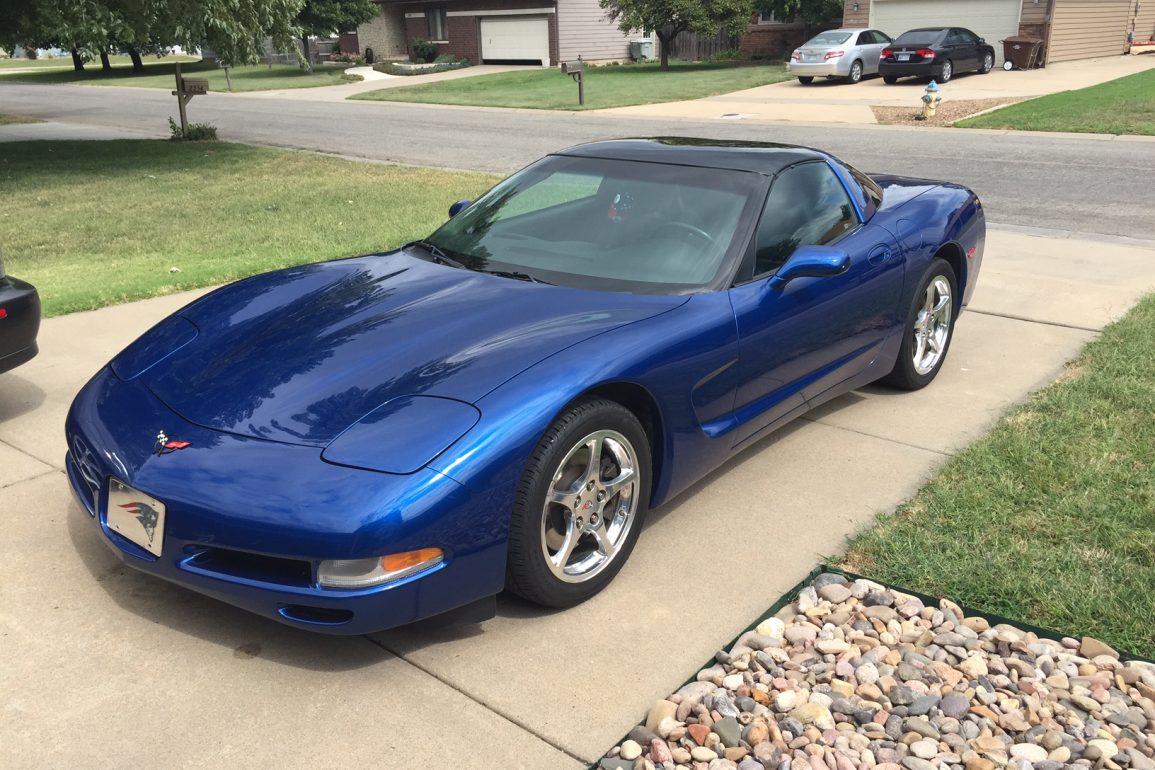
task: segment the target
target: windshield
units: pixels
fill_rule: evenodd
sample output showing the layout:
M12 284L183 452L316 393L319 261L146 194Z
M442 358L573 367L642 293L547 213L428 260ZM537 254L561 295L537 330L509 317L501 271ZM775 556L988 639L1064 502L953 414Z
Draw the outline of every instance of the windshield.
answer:
M763 178L756 173L620 160L551 156L502 182L431 235L427 241L468 269L520 274L557 285L636 293L682 293L707 287L727 264L740 221L760 188Z
M913 30L908 32L904 33L894 40L894 45L925 46L929 46L939 41L946 32L943 30Z
M850 37L850 33L844 32L836 32L833 31L820 33L805 44L807 46L816 46L839 45L845 43Z

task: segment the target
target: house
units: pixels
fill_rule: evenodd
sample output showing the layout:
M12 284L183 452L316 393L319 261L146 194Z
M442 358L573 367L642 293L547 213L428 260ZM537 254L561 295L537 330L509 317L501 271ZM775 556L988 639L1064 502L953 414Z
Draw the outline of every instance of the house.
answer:
M872 27L895 37L908 29L926 26L956 25L970 29L993 45L1001 63L1003 50L1000 41L1019 34L1045 40L1045 63L1118 55L1125 52L1129 33L1138 41L1151 39L1155 28L1155 0L845 0L843 25L849 27Z
M473 62L538 63L544 66L581 57L588 62L629 59L629 41L641 37L622 33L595 0L374 0L379 9L378 16L356 30L359 51L372 47L374 59L409 58L416 40L429 40L437 46L439 53L466 58Z

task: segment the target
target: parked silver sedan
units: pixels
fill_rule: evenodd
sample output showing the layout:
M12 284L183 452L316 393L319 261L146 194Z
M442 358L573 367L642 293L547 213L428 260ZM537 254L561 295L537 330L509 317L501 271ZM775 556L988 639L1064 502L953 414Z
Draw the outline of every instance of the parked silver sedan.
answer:
M815 77L844 78L847 82L856 83L865 75L877 74L881 50L893 41L890 37L875 29L850 28L825 31L817 35L792 53L788 68L802 84L810 84Z

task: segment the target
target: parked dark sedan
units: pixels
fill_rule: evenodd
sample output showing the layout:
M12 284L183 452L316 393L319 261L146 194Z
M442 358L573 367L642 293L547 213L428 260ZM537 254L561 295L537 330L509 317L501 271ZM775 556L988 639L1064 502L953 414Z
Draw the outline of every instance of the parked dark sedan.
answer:
M976 71L983 74L989 73L995 64L995 50L980 37L968 29L953 27L937 27L910 30L902 34L881 52L879 72L887 84L894 84L900 77L911 76L935 80L943 84L960 72Z
M6 275L2 260L0 260L0 374L32 359L38 351L36 339L39 328L41 312L38 294L34 287L29 284Z

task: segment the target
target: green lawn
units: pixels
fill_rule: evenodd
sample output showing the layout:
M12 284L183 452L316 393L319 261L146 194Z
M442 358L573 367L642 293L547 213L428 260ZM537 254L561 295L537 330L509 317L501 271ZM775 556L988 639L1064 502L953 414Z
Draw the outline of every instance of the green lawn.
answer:
M1155 135L1155 70L1149 70L1091 87L1045 96L1015 104L981 116L959 121L956 126L968 128L1002 128L1022 130L1092 133Z
M461 198L475 198L497 180L493 176L351 162L307 153L256 148L237 144L127 140L123 141L0 143L0 188L9 191L0 210L0 246L9 272L38 286L48 316L214 284L289 265L382 250L427 234L446 219L448 205Z
M1155 659L1155 444L1155 294L1092 342L1061 379L1006 416L991 434L960 453L907 504L853 539L843 565L858 573L1076 636L1086 633L1142 656Z
M7 69L56 69L65 68L71 70L73 65L70 56L51 58L43 58L31 60L25 58L15 59L0 59L0 71ZM144 56L143 60L146 65L162 62L190 62L199 61L198 57L182 56L167 56L159 58L152 56ZM111 55L109 59L113 67L131 67L131 59L125 55ZM100 70L101 64L98 59L86 63L86 68Z
M570 77L556 69L509 72L420 85L385 89L354 95L352 99L416 102L461 105L571 110L616 107L700 98L787 80L791 77L781 64L740 65L672 62L670 72L661 72L657 64L606 66L587 69L585 77L586 106L578 107L578 87Z
M43 122L38 119L24 116L4 114L0 113L0 126L7 125L36 123Z
M146 64L146 73L134 74L129 67L118 67L110 74L102 73L98 68L90 68L84 73L54 70L41 72L0 73L0 82L57 83L128 86L169 89L175 87L173 63ZM294 65L256 65L233 68L230 72L233 91L239 92L338 85L343 83L344 68L332 66L318 67L314 73L309 73ZM184 76L208 78L211 91L228 91L224 70L216 65L197 62L181 67Z

